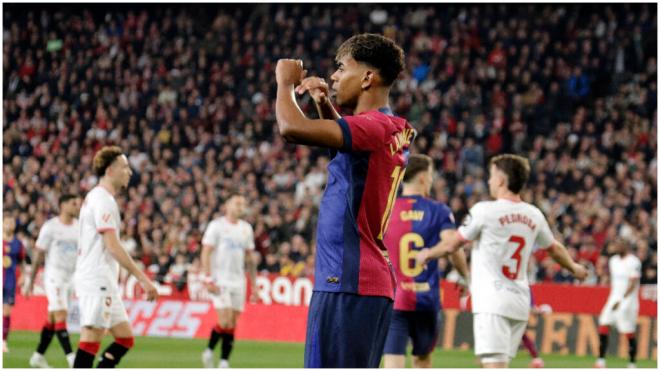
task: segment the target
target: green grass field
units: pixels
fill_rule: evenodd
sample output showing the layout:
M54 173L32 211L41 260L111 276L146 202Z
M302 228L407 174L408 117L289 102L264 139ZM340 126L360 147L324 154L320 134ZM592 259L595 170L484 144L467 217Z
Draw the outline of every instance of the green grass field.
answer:
M207 344L205 339L185 339L137 337L135 348L125 356L120 365L125 368L201 368L201 352ZM231 357L231 366L238 368L300 368L303 364L304 345L296 343L284 343L237 341ZM3 354L3 368L28 368L28 361L38 342L39 334L25 331L14 331L10 333L9 344L10 352ZM448 351L437 349L433 357L433 365L437 368L477 368L473 354L469 351ZM590 357L543 355L547 368L591 368L595 360ZM58 340L54 338L45 356L52 367L66 367L66 362ZM525 351L520 351L517 358L512 362L512 367L521 368L527 367L531 359ZM609 358L608 367L622 368L628 364L625 359ZM638 367L656 368L656 361L638 361ZM75 349L78 339L77 334L72 334L72 343ZM102 350L113 340L108 336L102 345Z

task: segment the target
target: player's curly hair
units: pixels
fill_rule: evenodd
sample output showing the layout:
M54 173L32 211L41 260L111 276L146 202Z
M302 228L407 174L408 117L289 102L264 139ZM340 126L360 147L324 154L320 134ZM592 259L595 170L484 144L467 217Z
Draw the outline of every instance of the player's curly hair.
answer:
M492 158L489 165L494 165L506 175L508 180L508 189L517 195L523 188L527 182L531 172L529 161L525 158L521 156L510 154L501 154L503 155L498 155Z
M99 177L104 176L107 168L114 162L116 158L122 155L123 153L120 147L116 146L105 146L98 151L94 156L92 165L94 174Z
M338 61L348 54L358 62L365 63L377 69L382 79L385 86L391 86L405 66L405 56L403 51L395 42L390 39L378 34L368 33L364 33L353 36L347 40L338 48L335 60Z

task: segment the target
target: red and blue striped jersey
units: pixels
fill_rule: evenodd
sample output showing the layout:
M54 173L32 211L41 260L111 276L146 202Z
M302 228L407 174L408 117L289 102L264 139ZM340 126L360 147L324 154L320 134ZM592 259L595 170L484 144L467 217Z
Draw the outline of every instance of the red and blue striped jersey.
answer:
M440 309L440 298L439 287L440 273L438 267L438 261L434 259L429 261L426 268L416 265L415 260L416 252L426 248L431 248L440 241L440 233L447 229L456 229L452 212L445 204L420 196L400 196L396 201L389 228L386 234L385 242L396 273L398 284L394 306L394 310L411 311L436 311Z
M384 255L386 249L383 240L400 181L407 163L409 147L415 135L414 129L405 119L393 116L388 108L370 111L353 116L345 116L337 120L343 133L344 143L328 165L328 182L321 202L318 221L315 269L315 291L354 293L360 295L394 297L395 282L391 266Z
M15 238L10 241L3 240L3 287L8 288L15 288L17 281L17 267L25 258L25 250L22 243L17 239Z

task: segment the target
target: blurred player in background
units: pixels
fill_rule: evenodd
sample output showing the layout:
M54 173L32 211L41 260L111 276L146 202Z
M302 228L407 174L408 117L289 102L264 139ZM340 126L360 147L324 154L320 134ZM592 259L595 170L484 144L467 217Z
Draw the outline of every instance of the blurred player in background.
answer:
M440 324L440 274L437 260L430 261L426 267L415 264L415 256L418 251L432 247L451 231L456 229L453 213L445 204L429 199L433 178L433 161L429 156L416 154L410 156L403 180L403 189L395 204L390 224L385 236L385 242L392 260L397 278L397 288L393 312L384 351L384 364L386 368L405 368L405 358L408 339L412 340L413 368L428 368L432 366L431 355L439 334ZM452 262L462 276L469 282L467 263L462 248L451 255Z
M629 368L635 368L637 348L636 334L636 324L639 312L639 292L641 272L641 262L634 254L630 253L628 242L622 239L617 239L608 245L608 252L612 255L609 260L609 270L611 286L611 292L598 320L599 326L599 356L594 367L601 368L606 368L605 358L608 345L609 326L616 325L619 335L627 337L629 345Z
M336 104L352 112L352 116L340 116L331 103L328 85L322 78L312 77L303 80L305 73L300 60L280 59L276 68L277 89L276 116L280 133L287 142L324 147L333 150L333 158L328 167L328 183L319 209L315 266L315 285L309 310L305 352L305 367L379 367L394 300L395 280L383 240L400 182L404 174L410 145L415 135L413 127L404 119L394 116L389 106L390 88L404 67L404 52L393 41L377 34L360 34L347 39L339 48L335 59L339 68L331 77ZM310 91L322 119L312 120L307 118L297 105L294 94Z
M3 216L3 352L8 352L7 338L9 333L11 310L15 302L16 287L21 285L17 280L17 273L18 265L21 264L21 272L26 272L25 267L25 249L22 243L15 237L16 220L8 214ZM22 282L23 276L20 277Z
M530 170L529 161L520 156L506 154L492 157L489 167L490 171L488 183L490 194L496 200L480 202L474 205L464 223L456 232L451 232L437 247L419 252L417 256L418 263L424 263L430 258L436 258L454 252L468 241L474 241L471 257L471 272L475 272L470 287L474 320L475 353L484 367L506 368L515 355L526 327L530 311L530 292L526 268L534 245L547 249L551 257L580 280L586 278L587 272L585 268L574 262L563 245L555 240L545 217L538 208L521 200L520 193L529 177Z
M80 210L78 256L74 278L75 289L79 300L81 333L79 346L74 363L74 368L91 368L105 333L109 331L116 340L103 351L102 358L98 365L99 368L114 368L134 344L134 338L123 303L120 296L118 284L120 265L137 278L149 301L157 298L157 289L120 244L119 233L121 226L120 212L114 195L127 187L132 173L127 158L117 146L107 146L102 148L95 155L92 163L94 174L100 178L99 184L88 193Z
M245 197L238 195L232 195L225 204L225 215L209 223L202 240L203 249L201 255L202 272L205 274L207 287L217 313L218 323L212 330L207 348L203 352L202 361L205 368L214 368L213 352L218 342L222 338L221 353L219 368L229 368L229 357L233 346L235 329L239 316L244 309L247 289L244 266L247 266L251 283L251 301L256 301L257 296L254 234L252 226L241 218L245 215L246 205Z
M46 256L43 282L48 302L48 318L41 332L39 344L29 360L30 367L50 368L44 355L51 342L53 335L56 335L64 351L69 367L73 367L75 356L72 349L66 325L68 307L73 275L75 270L79 233L78 215L80 210L80 199L77 195L65 194L59 198L60 215L50 219L42 227L35 245L35 257L33 261L31 273L25 291L25 296L29 297L33 293L35 279L40 266Z

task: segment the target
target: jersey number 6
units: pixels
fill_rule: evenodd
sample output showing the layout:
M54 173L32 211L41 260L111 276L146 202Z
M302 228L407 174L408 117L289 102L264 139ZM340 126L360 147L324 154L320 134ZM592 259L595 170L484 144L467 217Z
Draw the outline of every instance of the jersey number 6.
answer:
M406 276L411 277L416 277L425 269L420 265L416 265L415 258L418 252L414 247L420 248L424 246L424 240L422 236L416 233L407 233L401 237L399 247L400 247L399 254L399 259L401 272ZM413 247L409 246L412 242Z

